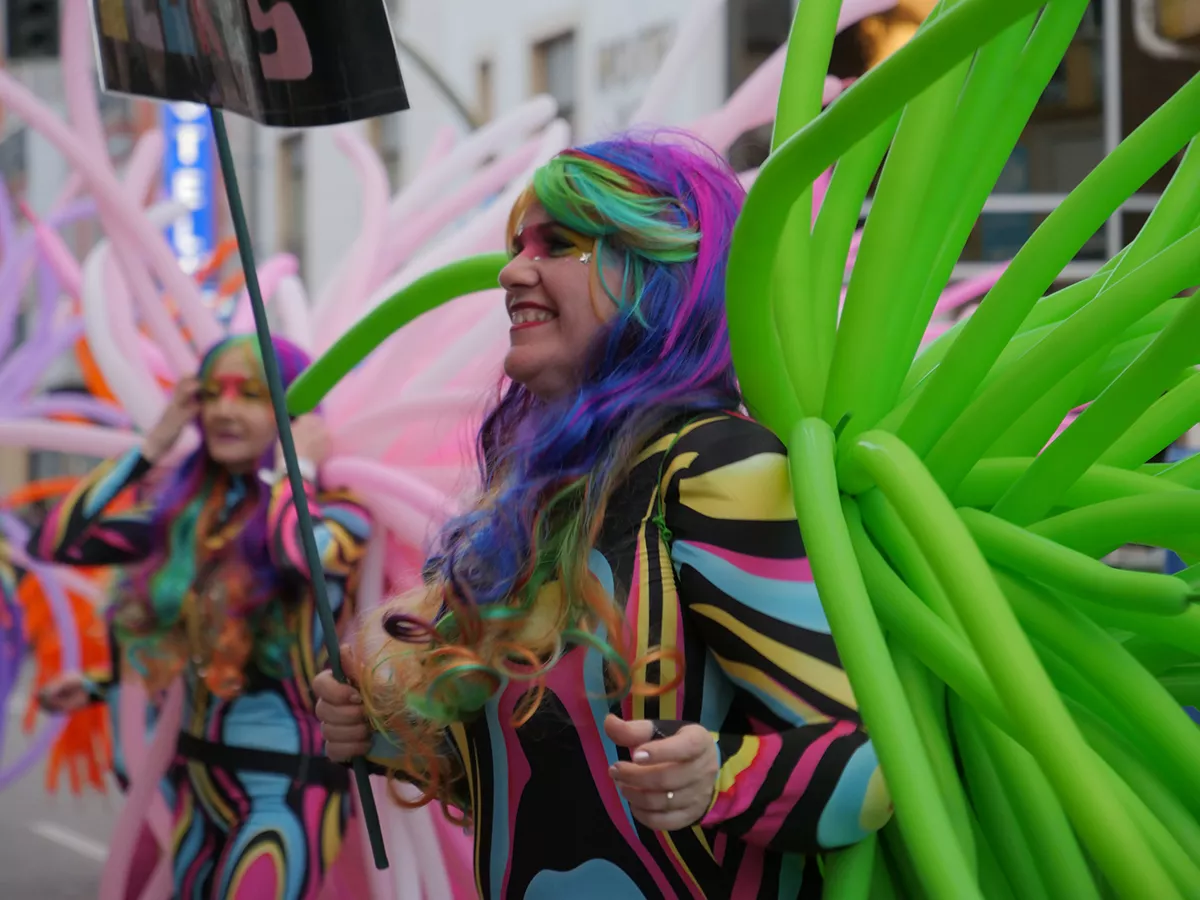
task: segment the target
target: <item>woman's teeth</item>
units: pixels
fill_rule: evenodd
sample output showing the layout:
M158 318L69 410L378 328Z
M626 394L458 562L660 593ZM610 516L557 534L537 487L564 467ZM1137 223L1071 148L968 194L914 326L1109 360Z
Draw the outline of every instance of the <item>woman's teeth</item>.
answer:
M545 322L555 318L554 314L544 310L532 309L519 309L511 314L511 321L513 325L519 325L534 322Z

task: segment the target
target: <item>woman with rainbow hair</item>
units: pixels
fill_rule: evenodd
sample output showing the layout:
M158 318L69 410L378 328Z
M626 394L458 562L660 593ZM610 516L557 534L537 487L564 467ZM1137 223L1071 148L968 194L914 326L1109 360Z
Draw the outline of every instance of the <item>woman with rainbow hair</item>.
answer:
M483 490L472 508L443 529L426 569L426 585L366 618L347 654L354 687L321 673L314 686L329 756L339 761L362 753L474 828L477 891L486 898L772 898L820 896L820 853L858 841L889 819L891 803L816 593L792 503L785 448L774 435L742 414L726 328L724 282L731 233L744 193L730 169L712 152L676 135L620 136L559 154L539 170L509 218L510 261L500 276L512 325L503 390L477 436Z
M213 347L203 358L197 377L181 380L163 417L138 449L101 466L55 508L30 540L31 555L68 565L128 567L112 608L114 672L104 679L69 672L45 689L42 702L53 711L67 711L103 699L117 672L142 678L153 696L181 676L187 689L176 759L164 789L175 812L174 896L191 900L315 899L341 845L350 810L348 772L325 758L310 685L323 664L323 643L290 487L278 458L277 433L258 347L252 336L234 336ZM329 440L319 417L297 419L294 431L335 617L348 619L371 526L366 512L349 494L319 489L317 469L328 454ZM120 514L109 509L117 497L165 462L188 424L196 421L203 440L141 505ZM303 351L278 337L274 342L283 380L289 384L309 363Z

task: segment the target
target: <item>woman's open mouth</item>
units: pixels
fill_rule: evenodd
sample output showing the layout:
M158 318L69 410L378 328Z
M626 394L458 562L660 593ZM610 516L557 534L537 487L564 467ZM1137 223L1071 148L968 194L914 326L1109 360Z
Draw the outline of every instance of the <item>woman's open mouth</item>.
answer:
M557 318L556 313L547 307L535 303L521 302L512 305L509 309L509 313L512 324L510 331L523 330L544 324Z

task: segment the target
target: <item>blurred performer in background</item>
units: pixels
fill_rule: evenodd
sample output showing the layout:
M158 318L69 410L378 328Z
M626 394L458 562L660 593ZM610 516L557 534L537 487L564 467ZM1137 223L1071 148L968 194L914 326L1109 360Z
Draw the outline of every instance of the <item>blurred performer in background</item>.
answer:
M107 685L132 677L142 678L153 696L182 676L187 693L176 763L167 780L176 819L174 857L176 896L203 900L314 899L341 846L350 810L348 772L325 759L310 684L323 663L323 638L302 549L293 497L279 457L276 427L258 349L251 336L237 336L220 343L206 354L197 377L179 383L170 406L139 449L100 467L53 511L29 543L32 555L64 564L130 566L113 605L112 625L121 660L105 680L67 672L44 691L45 705L53 711L76 709L103 697ZM328 454L330 440L319 417L298 419L294 429L332 607L340 620L349 616L370 528L368 515L351 496L318 488L318 468ZM110 514L109 502L165 460L191 422L198 423L203 440L146 504L121 514ZM274 339L284 381L289 384L309 362L301 350L283 339Z

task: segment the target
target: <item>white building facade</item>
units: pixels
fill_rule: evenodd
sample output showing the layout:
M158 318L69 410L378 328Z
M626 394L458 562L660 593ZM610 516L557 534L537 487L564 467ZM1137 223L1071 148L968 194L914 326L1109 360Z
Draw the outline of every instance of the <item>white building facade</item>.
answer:
M580 0L527 0L521 3L491 3L486 0L444 0L438 3L405 3L396 24L405 41L423 52L480 117L506 112L534 94L549 93L557 98L563 116L571 122L577 139L587 140L616 130L625 125L665 55L682 21L700 5L691 0L617 0L605 4ZM726 84L724 19L718 15L674 96L668 124L682 124L721 103ZM404 116L404 155L419 158L435 128L454 120L452 112L413 65L404 67L412 86L413 110Z
M602 136L626 125L668 50L680 24L694 9L693 0L612 0L606 4L581 0L530 0L502 3L491 0L405 1L393 4L393 30L402 39L401 63L412 106L408 112L361 124L388 164L394 189L408 180L424 160L438 132L452 126L461 136L471 130L461 111L403 48L410 47L430 64L477 123L489 121L541 93L554 96L577 141ZM291 251L302 258L304 278L312 292L325 282L353 239L359 220L359 187L350 166L334 145L331 128L292 133L247 127L243 140L251 145L254 193L250 211L260 252ZM727 94L726 17L718 13L672 99L665 125L682 125L719 106Z

